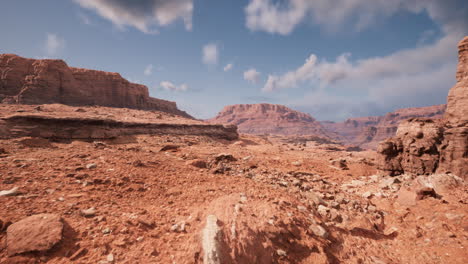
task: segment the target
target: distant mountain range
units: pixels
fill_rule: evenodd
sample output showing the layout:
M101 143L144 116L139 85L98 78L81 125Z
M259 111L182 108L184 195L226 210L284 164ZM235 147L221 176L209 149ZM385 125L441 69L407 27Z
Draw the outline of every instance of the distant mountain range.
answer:
M446 105L439 105L426 107L410 108L400 109L382 116L377 116L353 118L347 120L343 122L336 122L326 121L320 122L313 118L311 115L294 110L282 105L268 104L243 104L226 106L216 117L207 121L211 123L216 123L237 125L240 133L253 134L271 134L293 136L314 135L338 140L348 145L355 145L363 148L374 149L380 141L395 135L399 123L410 118L419 117L433 118L435 119L443 117L445 111Z

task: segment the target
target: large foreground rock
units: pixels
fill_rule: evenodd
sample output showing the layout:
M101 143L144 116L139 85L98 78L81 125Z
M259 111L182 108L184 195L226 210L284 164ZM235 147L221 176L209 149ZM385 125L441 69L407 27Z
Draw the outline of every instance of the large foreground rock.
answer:
M63 223L60 216L53 214L40 214L28 217L9 226L7 230L7 251L10 256L17 254L35 251L46 251L50 249L62 239Z
M58 103L70 105L94 105L162 111L186 117L191 116L177 108L176 103L150 97L146 86L130 82L123 78L120 74L94 70L69 67L64 61L60 60L45 59L41 60L23 58L12 54L0 54L0 103L27 104L45 104Z
M423 174L428 174L436 172L443 173L452 173L465 179L468 178L468 35L459 44L459 63L456 76L457 78L457 84L451 89L449 93L446 113L443 120L439 121L424 119L414 119L400 124L396 136L386 140L381 143L378 149L379 159L378 166L381 171L391 175L396 175L404 173Z

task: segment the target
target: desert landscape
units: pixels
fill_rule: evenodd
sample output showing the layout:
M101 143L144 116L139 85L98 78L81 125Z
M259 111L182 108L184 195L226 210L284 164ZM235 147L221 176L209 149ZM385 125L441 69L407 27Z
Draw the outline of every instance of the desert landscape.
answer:
M351 117L343 121L322 121L308 113L277 103L248 103L227 105L211 118L201 118L179 108L177 102L151 97L147 86L126 79L119 73L72 67L63 59L27 58L14 54L0 54L0 264L71 263L202 263L206 264L301 263L411 264L436 263L465 264L468 260L468 86L468 36L464 36L452 50L458 54L457 71L451 73L456 82L447 95L445 104L396 109L383 115Z

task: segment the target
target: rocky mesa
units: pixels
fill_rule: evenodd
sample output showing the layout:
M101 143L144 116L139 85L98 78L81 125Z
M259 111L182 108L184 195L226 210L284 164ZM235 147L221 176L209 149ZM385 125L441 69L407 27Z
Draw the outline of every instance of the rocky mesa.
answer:
M402 123L398 128L396 136L384 141L380 144L378 149L379 159L379 169L384 172L391 175L396 175L405 173L420 174L430 174L435 172L444 173L452 173L466 179L468 176L468 35L459 44L459 62L456 75L457 83L449 92L447 103L447 109L443 119L439 121L424 119L412 119Z
M58 103L76 106L85 106L94 105L145 110L156 110L191 118L188 114L178 109L175 102L168 101L150 97L146 86L129 82L118 73L113 73L101 71L69 67L63 60L47 59L30 59L11 54L0 54L0 102L14 104L45 104Z
M327 132L325 128L309 114L299 112L282 105L262 103L263 104L242 104L226 106L215 118L208 120L211 123L217 123L235 125L238 127L239 132L249 134L259 134L292 135L310 135L327 136Z
M352 118L348 119L343 122L333 122L327 121L321 122L323 126L335 135L337 135L337 139L345 143L358 146L369 149L376 149L379 143L380 142L395 135L399 124L404 121L411 118L421 118L440 119L443 117L446 107L445 103L444 105L438 105L425 107L403 108L387 114L383 116L376 116Z

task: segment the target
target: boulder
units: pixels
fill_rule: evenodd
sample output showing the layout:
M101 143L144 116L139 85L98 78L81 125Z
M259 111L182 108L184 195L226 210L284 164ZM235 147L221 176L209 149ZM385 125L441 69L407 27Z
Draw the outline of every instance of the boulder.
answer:
M55 245L62 240L62 234L64 225L60 216L53 214L38 214L26 218L10 225L7 230L7 249L8 255L12 256L18 254L35 251L46 251L51 249Z

